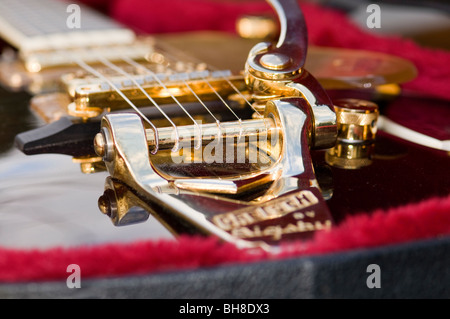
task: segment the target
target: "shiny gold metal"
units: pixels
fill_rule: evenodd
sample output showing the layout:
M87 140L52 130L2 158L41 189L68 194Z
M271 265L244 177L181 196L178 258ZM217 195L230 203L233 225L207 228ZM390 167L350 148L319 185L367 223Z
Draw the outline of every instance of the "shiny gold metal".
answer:
M145 122L136 114L108 114L103 117L101 132L95 137L94 148L104 161L112 180L121 182L143 202L142 206L176 234L189 233L212 235L241 247L256 247L277 246L281 241L308 236L318 230L328 229L333 222L313 170L310 148L327 148L335 145L337 133L335 110L326 93L308 71L303 69L305 44L295 45L298 34L286 34L294 24L302 28L303 18L288 20L286 11L299 12L293 1L269 1L280 15L281 35L277 46L263 42L253 48L248 57L244 76L223 80L213 76L208 80L221 94L228 96L229 81L238 89L251 92L251 102L259 112L242 119L156 128ZM129 204L122 205L116 197L103 196L99 202L100 210L110 216L115 224L126 219ZM167 96L188 99L183 82L166 80L166 88L146 87L149 94L164 103ZM114 97L104 106L96 104L95 92L99 84L75 92L75 100L82 108L114 106ZM213 90L206 88L202 79L191 79L189 83L203 100L208 100ZM138 104L137 92L124 88L124 92ZM108 186L105 195L112 187Z
M198 143L205 145L212 142L221 140L226 142L227 139L248 139L254 136L258 139L265 138L271 139L271 134L276 129L272 120L267 118L260 120L255 120L231 121L220 123L202 124L201 126L191 125L179 126L175 132L174 127L158 128L157 131L158 142L156 139L155 132L151 129L145 130L150 152L158 146L158 150L170 149L175 150L183 146L179 144L194 146Z
M113 181L109 176L105 182L105 190L102 196L99 197L98 202L99 210L110 218L114 225L119 226L142 222L147 220L149 216L149 212L141 207L142 205L138 197L125 185L117 181Z
M382 95L393 96L397 96L401 94L401 86L396 83L389 83L391 84L387 84L376 86L376 92Z
M247 69L246 78L247 84L255 94L254 97L257 101L262 100L285 97L302 97L310 107L314 113L314 121L313 132L311 132L311 147L320 149L334 146L337 132L336 127L336 115L334 110L328 97L324 91L319 94L310 90L310 86L315 86L316 90L323 90L313 77L305 70L301 71L290 80L270 80L266 78L265 74L258 74L264 78L253 75L251 69ZM288 75L280 71L275 71L277 75L292 76L291 71Z
M151 129L146 129L141 122L137 122L142 129L147 151L154 170L161 176L168 180L177 179L177 185L183 189L189 184L198 190L203 188L218 193L242 192L248 185L244 180L248 179L252 186L263 184L272 179L261 173L271 167L278 159L280 155L280 141L282 137L281 128L274 122L273 113L267 113L265 119L253 119L210 124L179 126L176 130L172 127L158 128L156 132ZM94 148L98 155L103 157L104 161L108 162L116 157L116 146L110 130L104 124L101 132L97 134L94 140ZM188 163L192 170L207 168L209 175L203 175L202 180L198 182L192 181L190 175L182 175L178 169L175 174L171 171L171 167ZM216 176L217 170L221 171L222 180L210 180L206 179ZM261 183L257 183L255 172L260 176ZM116 118L122 115L118 114L107 118ZM228 165L227 169L223 170L223 164ZM233 166L243 167L233 170ZM157 153L152 152L157 149ZM210 185L215 185L214 189Z
M372 163L372 159L374 147L374 143L368 144L354 144L341 142L337 142L336 146L328 150L325 155L325 159L328 164L332 166L344 169L359 169L363 167L368 166Z
M338 137L340 140L360 142L369 141L373 141L377 132L378 106L374 103L369 101L356 99L342 99L334 101L338 125Z
M267 42L260 42L251 49L245 65L245 79L250 91L254 92L253 99L264 101L268 99L287 97L302 97L312 110L314 122L309 138L311 147L319 149L334 146L336 139L336 117L334 109L328 95L318 82L304 67L306 56L306 48L307 44L305 23L301 12L295 3L287 1L269 1L279 16L280 24L280 37L277 45Z
M106 171L105 163L103 161L102 157L81 157L75 158L75 157L71 160L75 163L76 163L80 164L80 168L82 173L87 174L89 174Z
M174 98L179 102L197 102L199 98L204 101L209 101L217 99L217 93L225 98L229 95L235 92L235 88L241 90L245 90L245 83L243 77L238 75L236 76L231 75L227 72L217 73L205 73L196 73L199 78L194 78L194 73L190 74L186 73L166 74L159 75L164 82L164 86L147 76L150 82L141 86L146 93L143 92L130 81L125 84L115 83L122 93L137 107L147 106L151 106L152 102L148 99L147 95L151 96L154 102L161 104L175 103ZM110 111L125 109L129 109L130 105L117 93L115 89L106 84L98 83L93 84L86 84L75 89L74 96L74 102L69 107L69 114L80 117L94 117L102 114L105 110ZM196 93L197 97L193 95L192 90Z
M342 99L335 101L335 107L338 125L338 134L337 143L334 147L329 149L326 154L326 160L330 165L347 169L357 169L371 164L377 128L378 113L378 106L374 103L369 101L353 99Z
M315 178L308 148L308 133L311 122L311 112L308 105L301 98L269 101L265 109L264 120L251 119L242 123L236 122L229 124L235 139L271 132L278 137L270 147L273 160L270 164L255 170L244 168L237 169L241 163L234 161L224 164L205 166L205 161L197 163L172 163L177 160L166 155L172 151L159 151L155 154L150 155L149 140L153 139L151 131L145 128L139 116L132 114L107 114L102 121L102 138L96 137L97 143L103 144L95 148L104 155L103 159L112 178L123 182L144 201L149 212L178 234L188 232L216 236L221 239L235 243L238 247L266 247L268 243L276 245L283 239L294 237L311 235L314 231L328 228L332 222ZM258 212L269 212L279 206L278 213L267 219L262 216L263 220L255 219L255 223L238 223L233 227L215 223L212 218L225 212L245 218L247 212L253 211L252 216L257 216ZM176 173L191 169L195 171L207 169L209 174L198 176L181 176L173 173L170 168L175 168ZM117 215L105 199L100 202L100 209L113 217ZM255 142L251 151L264 153L268 150L261 147ZM269 226L265 224L269 221L277 226ZM248 126L250 130L246 136L245 129ZM126 220L125 215L121 215L121 220ZM253 122L258 131L251 127ZM195 131L193 126L187 132ZM273 204L269 201L277 199ZM210 139L208 133L205 138ZM188 142L192 142L191 135ZM210 146L213 141L204 147Z
M70 98L67 94L60 92L51 93L34 96L30 101L30 108L41 118L47 123L50 123L58 120L63 117L68 115L67 111L67 107L71 102Z
M101 133L97 133L94 139L94 149L97 155L101 157L103 157L105 154L106 142L103 134Z
M291 58L281 53L266 53L260 58L260 62L262 66L268 69L273 70L282 70L289 66L291 62Z
M120 61L123 57L127 57L138 60L143 60L147 55L151 53L153 41L148 41L152 38L147 38L138 40L131 44L123 45L93 46L91 47L79 48L75 53L73 49L61 49L31 52L22 53L21 58L28 72L37 73L47 68L62 67L68 67L76 65L74 58L80 59L88 63L94 63L98 62L98 56L105 57L113 61Z
M278 34L279 30L278 25L276 21L272 16L266 15L246 15L239 18L236 23L236 30L239 36L248 39L257 39L261 40L266 39L274 39Z

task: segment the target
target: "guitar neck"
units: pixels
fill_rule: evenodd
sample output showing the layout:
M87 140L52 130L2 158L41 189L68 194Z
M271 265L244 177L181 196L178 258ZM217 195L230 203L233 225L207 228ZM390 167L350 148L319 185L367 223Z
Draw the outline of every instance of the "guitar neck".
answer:
M32 52L85 47L112 45L124 45L132 43L135 39L135 35L133 31L85 6L71 4L63 1L49 0L0 0L0 36L11 45L18 49L21 54L26 55Z
M142 60L153 50L153 39L149 37L139 37L130 29L86 6L55 0L0 0L0 38L17 50L5 49L0 57L0 83L11 90L26 90L33 94L58 90L60 76L78 70L77 61L81 60L87 63L98 63L98 57L103 57L113 61L118 61L123 58Z

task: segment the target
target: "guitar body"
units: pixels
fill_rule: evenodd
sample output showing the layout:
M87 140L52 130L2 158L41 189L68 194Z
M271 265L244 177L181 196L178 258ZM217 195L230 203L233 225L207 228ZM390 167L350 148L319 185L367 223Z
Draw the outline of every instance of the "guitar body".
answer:
M2 120L0 133L0 245L6 249L19 250L79 247L117 243L126 244L138 241L161 241L175 242L173 235L154 218L150 217L146 222L115 228L109 219L99 211L98 200L103 193L108 172L102 171L91 174L82 174L79 166L87 163L69 155L57 154L40 154L28 156L19 151L16 136L47 125L48 119L43 119L37 110L29 107L33 100L33 95L23 90L12 91L4 86L0 91L0 113ZM343 253L333 257L329 255L268 263L263 260L256 264L215 269L209 273L199 270L186 273L182 271L169 275L147 275L137 279L127 276L111 280L91 280L90 290L79 296L96 297L95 287L105 287L104 296L165 298L194 297L248 297L252 298L353 296L368 297L367 287L360 288L357 283L363 279L368 264L381 264L384 277L394 281L398 274L388 267L398 267L398 259L403 259L402 266L409 265L411 273L417 275L424 271L419 262L424 258L442 257L431 269L435 269L434 280L448 264L450 241L445 235L442 239L396 246L392 249L380 247L356 253ZM370 165L355 169L331 165L327 157L327 150L310 150L315 175L334 223L332 229L346 226L359 218L367 218L400 207L404 207L434 198L446 198L450 192L450 159L448 151L427 147L380 129L377 133ZM350 97L378 102L380 115L407 126L400 115L426 108L428 113L420 119L428 124L425 130L412 121L410 128L440 140L447 140L446 132L435 128L450 118L448 101L406 93L391 96L372 89L362 89L339 80L335 83L332 76L326 78L326 71L322 83L332 101ZM216 66L219 70L229 69L235 73L240 71L244 65L249 51L257 42L219 33L196 32L188 34L155 36L157 42L165 43L200 61ZM5 285L1 293L14 297L48 296L78 296L65 287L44 283L40 286L19 288L12 284ZM249 286L248 293L241 292L236 281L249 279L248 271L261 280ZM275 280L264 281L268 273L275 278L283 271L293 282L285 282L283 290ZM424 291L416 287L408 292L408 282L400 280L402 293L417 295ZM407 228L410 224L420 228L420 222L411 214L411 220L398 221ZM339 291L339 284L333 276L350 278L345 289ZM295 287L301 281L312 278L311 287ZM438 284L444 295L440 295L433 291L423 295L443 297L448 291ZM92 119L92 127L101 129L100 117ZM127 288L125 295L115 287L117 283ZM360 269L363 275L353 276L353 269ZM385 295L375 292L372 296L395 296L394 292ZM171 282L182 288L173 293ZM388 236L380 226L380 238ZM224 296L216 292L221 289L225 291ZM151 290L156 287L160 290L158 294ZM226 292L235 290L239 291L232 294ZM355 231L365 232L363 227ZM200 288L192 288L195 282ZM66 113L61 116L71 118Z
M87 244L138 240L144 238L152 239L173 237L155 221L126 228L115 228L98 210L97 201L102 192L107 172L87 175L81 173L79 164L73 163L70 156L54 154L43 154L35 156L26 156L14 146L14 137L21 132L40 127L46 123L30 111L29 106L30 94L22 92L8 92L2 89L0 109L5 126L1 134L2 146L1 185L2 193L0 206L5 227L0 235L3 247L20 249L39 248L50 248L56 246L63 246L67 247Z

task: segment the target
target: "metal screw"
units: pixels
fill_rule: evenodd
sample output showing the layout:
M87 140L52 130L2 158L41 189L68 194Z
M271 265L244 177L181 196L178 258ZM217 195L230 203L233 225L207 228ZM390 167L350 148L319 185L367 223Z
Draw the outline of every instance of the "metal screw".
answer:
M262 66L268 69L273 70L280 70L284 69L290 65L291 63L291 58L283 54L279 53L266 53L260 58L260 62Z
M110 132L107 128L103 127L100 133L97 133L95 137L93 142L94 146L94 149L97 155L102 157L104 162L108 162L113 160L115 152L114 151L114 147Z
M98 202L98 206L100 211L104 214L108 216L112 215L111 214L111 206L108 197L104 195L103 195L99 197Z
M101 212L111 218L115 218L116 215L118 210L117 203L114 190L110 189L106 189L103 194L99 197L98 202L98 207Z
M105 154L105 148L106 142L103 134L100 132L101 133L97 133L94 139L94 149L97 155L103 157Z

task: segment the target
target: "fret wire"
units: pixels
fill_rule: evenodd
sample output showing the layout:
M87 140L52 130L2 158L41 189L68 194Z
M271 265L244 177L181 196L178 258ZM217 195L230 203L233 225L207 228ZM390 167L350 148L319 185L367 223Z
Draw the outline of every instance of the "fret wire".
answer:
M124 70L103 57L98 57L98 58L103 64L117 72L123 75L133 82L140 90L152 103L158 110L169 122L173 127L175 131L174 130L176 137L176 144L175 142L174 150L178 150L179 140L179 134L178 129L176 125L172 120L161 108L156 102L145 90L129 73ZM155 135L156 139L157 135ZM157 152L157 147L156 150Z
M194 149L198 149L201 148L202 144L202 139L201 137L202 133L202 129L192 116L184 107L178 100L170 91L167 87L157 76L154 72L150 70L146 67L138 63L133 60L123 56L122 60L137 68L139 70L143 70L149 74L168 92L171 97L176 103L192 121L197 129L199 134L199 136L198 141L194 147Z
M220 122L213 114L201 99L187 82L184 79L182 80L185 85L197 99L201 104L213 118L215 120L219 130L218 131L218 142L220 142L221 136L221 130L222 130ZM220 99L234 115L238 120L241 125L241 127L239 139L240 140L242 133L242 122L241 120L228 105L224 100L219 94L206 79L205 77L202 77L204 81L208 84L211 89ZM175 72L177 72L171 68L167 69Z
M158 131L155 125L134 105L114 83L106 77L83 61L75 57L73 58L74 62L88 72L108 83L138 114L151 126L154 132L155 136L155 149L151 152L155 155L159 147L159 142Z

